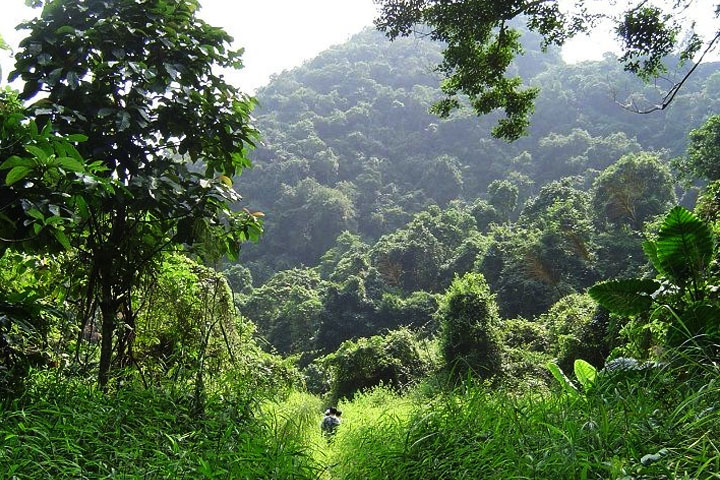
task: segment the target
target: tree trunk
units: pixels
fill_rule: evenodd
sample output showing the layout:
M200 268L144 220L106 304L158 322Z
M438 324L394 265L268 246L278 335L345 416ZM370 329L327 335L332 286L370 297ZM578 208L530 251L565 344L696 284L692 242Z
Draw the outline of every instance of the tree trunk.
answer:
M113 340L117 310L117 301L113 298L112 289L109 284L109 279L102 278L103 284L101 290L101 299L100 306L102 318L101 334L102 332L101 345L100 362L99 366L98 381L102 389L105 390L109 378L113 345Z

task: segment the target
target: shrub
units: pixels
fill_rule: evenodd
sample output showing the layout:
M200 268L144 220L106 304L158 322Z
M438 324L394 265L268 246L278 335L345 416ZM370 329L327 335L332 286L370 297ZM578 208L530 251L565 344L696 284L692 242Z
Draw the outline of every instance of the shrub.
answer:
M384 336L375 336L354 341L345 341L336 352L327 356L324 361L332 368L332 398L350 397L357 391L382 384L401 390L428 372L430 366L427 356L420 350L420 344L413 333L405 328L390 332Z
M441 326L441 350L448 368L461 375L470 370L483 377L488 377L498 372L500 365L500 345L499 316L495 298L483 276L476 273L468 273L460 277L456 277L446 292L441 298L438 314Z
M565 297L554 304L547 313L540 316L540 322L548 329L550 345L550 353L556 357L558 365L566 372L572 371L573 362L577 359L582 359L587 361L597 368L601 368L609 352L609 346L606 338L608 326L608 314L606 310L596 308L595 302L586 294L573 294Z

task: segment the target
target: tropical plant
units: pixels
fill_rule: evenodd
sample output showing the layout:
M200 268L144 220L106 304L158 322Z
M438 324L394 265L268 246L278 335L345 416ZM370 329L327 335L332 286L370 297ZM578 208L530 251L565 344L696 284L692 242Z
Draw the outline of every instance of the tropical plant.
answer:
M665 340L672 345L677 345L696 335L714 336L718 334L720 311L717 298L716 273L711 267L716 257L716 247L714 238L709 226L689 210L679 206L672 209L665 218L655 239L644 242L644 251L659 275L657 279L624 279L607 281L597 284L588 291L591 297L610 311L618 315L636 317L642 321L662 320L670 327Z

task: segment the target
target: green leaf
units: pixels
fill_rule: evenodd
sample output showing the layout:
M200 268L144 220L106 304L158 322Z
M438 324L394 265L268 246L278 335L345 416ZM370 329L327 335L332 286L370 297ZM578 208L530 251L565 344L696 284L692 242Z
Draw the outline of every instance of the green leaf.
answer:
M75 90L78 87L80 80L76 72L73 71L69 71L66 76L67 81L69 86L71 90Z
M35 208L31 208L26 212L28 216L29 216L36 219L41 221L44 223L45 218L43 214L39 210Z
M82 163L75 159L70 157L61 157L57 159L57 164L65 169L77 172L81 172L85 171L85 167Z
M6 186L10 186L26 177L26 176L32 172L32 169L25 166L16 166L10 170L6 177L5 182Z
M661 226L657 241L655 243L657 250L657 258L662 270L678 284L682 284L702 274L712 259L714 243L713 235L708 226L693 213L679 206L672 209Z
M657 254L657 245L653 242L649 241L645 241L642 246L644 252L657 272L663 276L667 276L667 272L665 272Z
M32 155L33 155L37 158L43 163L47 161L48 157L48 153L47 153L42 149L36 146L30 145L28 145L24 148Z
M62 246L67 250L71 249L70 244L70 243L67 237L63 231L55 229L53 232L55 237Z
M578 380L585 390L587 390L593 386L597 373L597 369L586 361L581 359L576 359L574 363L574 371L576 376Z
M0 170L11 169L17 166L24 166L29 168L34 166L32 159L27 158L23 158L13 155L3 162L0 166Z
M556 363L550 362L545 365L548 369L561 385L567 394L573 397L578 397L578 392L576 388Z
M60 27L54 32L59 35L69 34L73 34L77 31L74 27L67 25Z
M66 137L66 140L72 142L84 142L88 140L88 136L81 134L71 134Z
M640 314L649 310L652 304L653 299L651 295L659 289L660 285L657 281L649 279L623 279L619 280L612 280L599 283L588 290L589 295L598 303L612 312L621 315L628 316Z

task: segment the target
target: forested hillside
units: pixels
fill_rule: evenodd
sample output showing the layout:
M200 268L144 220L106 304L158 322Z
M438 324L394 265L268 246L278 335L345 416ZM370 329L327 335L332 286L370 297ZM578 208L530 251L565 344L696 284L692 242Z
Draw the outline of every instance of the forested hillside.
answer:
M604 61L566 65L555 50L542 55L537 38L528 34L526 53L514 67L541 89L530 135L511 144L488 135L494 118L479 119L467 110L441 120L426 111L439 96L438 81L431 68L439 60L439 46L422 39L403 39L389 44L379 33L368 30L296 69L281 74L259 93L258 123L264 134L262 147L253 153L254 169L244 173L237 185L253 208L264 211L267 233L261 245L249 245L240 257L244 266L229 269L230 282L241 292L241 311L256 323L273 346L283 353L330 352L348 339L374 335L400 326L423 327L433 334L437 295L447 289L454 277L471 271L483 274L496 296L502 316L532 318L544 313L563 296L582 292L599 280L633 275L647 263L641 247L646 226L678 201L693 205L694 191L686 192L670 168L671 159L685 154L689 131L700 126L716 108L720 76L715 65L705 65L680 94L673 109L645 117L623 109L616 101L621 93L652 96L654 90L626 73L611 54Z
M432 204L443 206L456 199L471 204L479 198L489 199L487 188L493 180L506 179L518 188L520 205L548 182L570 176L581 176L580 184L590 185L598 173L627 153L652 150L665 160L684 153L688 133L718 109L720 78L714 65L704 65L679 94L672 109L643 116L624 110L613 100L626 101L627 95L654 98L658 92L622 70L616 59L609 54L604 61L566 65L556 51L541 54L536 36L526 40L526 54L518 60L516 70L541 89L529 136L511 144L489 137L494 118L479 119L470 111L461 111L444 120L428 113L429 105L440 96L438 75L432 71L440 57L439 46L421 38L403 39L390 43L377 32L367 30L294 70L280 74L257 94L260 104L257 115L264 145L253 153L254 168L244 173L237 187L250 205L266 213L267 234L262 246L247 248L242 261L250 265L257 280L264 281L271 272L303 264L314 266L343 230L350 231L371 242L409 222L411 216Z

